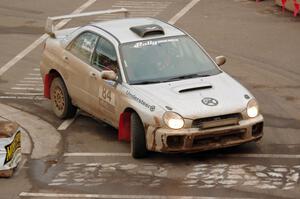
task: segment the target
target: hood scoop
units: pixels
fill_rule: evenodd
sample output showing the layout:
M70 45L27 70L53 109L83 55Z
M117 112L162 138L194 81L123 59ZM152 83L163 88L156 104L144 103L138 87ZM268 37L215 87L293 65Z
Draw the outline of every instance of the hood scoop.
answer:
M206 85L208 86L203 86L191 88L183 89L178 91L179 93L183 93L188 92L200 90L210 89L213 87L210 85Z
M178 87L174 88L175 91L179 93L183 93L196 91L210 89L213 87L210 83L206 83L203 82L199 83L186 85L182 85Z

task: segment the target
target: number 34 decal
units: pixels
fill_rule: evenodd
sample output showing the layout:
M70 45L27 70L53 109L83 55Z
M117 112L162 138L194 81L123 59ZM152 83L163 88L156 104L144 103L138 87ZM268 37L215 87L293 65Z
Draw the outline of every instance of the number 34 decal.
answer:
M114 106L115 106L115 97L113 92L111 92L111 90L109 88L105 87L100 87L99 90L99 98L100 98L104 101Z

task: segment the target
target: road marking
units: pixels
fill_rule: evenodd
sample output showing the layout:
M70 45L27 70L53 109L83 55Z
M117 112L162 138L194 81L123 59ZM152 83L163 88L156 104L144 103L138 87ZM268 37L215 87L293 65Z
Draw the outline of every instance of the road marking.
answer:
M227 157L236 158L234 157L239 158L272 158L289 159L300 159L300 155L298 154L226 154L222 155L216 155L219 157Z
M121 157L128 157L132 155L129 153L64 153L64 156L67 157L114 157L112 156Z
M18 82L25 83L32 83L43 84L43 82L41 81L27 80L21 80Z
M238 197L240 198L228 197L208 197L202 196L204 197L198 196L173 196L153 195L115 195L95 194L69 194L49 193L39 193L23 192L19 194L19 196L24 197L47 197L66 198L95 198L114 199L254 199L252 198L246 197L248 198L244 198Z
M24 96L30 95L28 96L37 95L38 97L38 95L42 96L45 94L41 93L26 93L22 92L24 93L14 92L6 92L3 94L12 95L26 95Z
M27 87L13 87L10 89L14 90L18 90L33 91L43 91L43 88L39 88Z
M61 125L56 129L60 131L66 130L74 121L75 119L75 117L68 119L64 121L63 120L63 124L62 122Z
M26 48L18 54L12 59L3 66L0 69L0 76L1 76L6 72L13 66L22 59L29 53L42 43L42 42L48 38L48 34L43 34L41 37L36 40ZM70 14L77 14L81 12L94 3L97 0L89 0L86 2ZM56 29L60 29L61 28L68 23L71 19L67 19L62 21L56 25Z
M28 80L42 80L42 77L26 77L23 79Z
M112 5L112 8L125 8L129 9L129 16L132 17L155 17L175 1L152 2L144 1L118 1ZM95 19L99 21L104 21L116 19L120 18L120 16L118 15L113 14L109 14L107 15L99 16L99 17Z
M41 76L41 74L37 73L30 73L27 75L34 76Z
M44 85L41 83L40 84L36 83L35 84L33 83L28 83L26 84L16 84L16 86L25 86L23 87L30 86L37 86L41 88L43 88Z
M226 154L208 155L203 155L199 154L199 156L208 157L221 157L240 158L270 158L289 159L300 159L300 155L298 154ZM129 153L87 153L81 152L83 153L65 153L64 156L73 157L77 157L75 156L82 157L87 156L92 157L90 156L99 157L115 157L113 156L120 157L127 157L132 155Z
M76 114L75 117L68 119L63 121L61 125L56 129L58 130L65 130L73 123L76 118Z
M42 96L0 96L0 99L19 99L34 100L47 100Z
M168 21L168 23L173 24L174 24L184 15L194 6L201 0L193 0L188 4L174 16Z
M19 61L24 58L27 54L33 50L45 40L48 36L47 34L43 34L43 35L26 48L17 55L3 66L0 69L0 76L1 76L13 66Z

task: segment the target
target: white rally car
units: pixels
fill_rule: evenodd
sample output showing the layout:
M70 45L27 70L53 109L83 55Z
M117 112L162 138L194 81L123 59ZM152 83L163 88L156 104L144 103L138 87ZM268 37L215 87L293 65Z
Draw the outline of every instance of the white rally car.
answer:
M263 134L263 117L259 112L257 101L251 93L226 73L218 67L226 62L225 57L219 56L213 61L202 47L189 35L183 31L169 24L153 18L129 18L93 23L80 27L55 31L54 24L55 20L108 13L128 12L126 9L120 9L49 18L46 29L50 36L45 43L41 65L41 73L44 80L44 95L51 100L54 113L60 118L74 117L77 107L118 129L119 139L131 141L131 153L134 158L141 158L147 155L147 151L172 152L195 152L238 145L247 142L259 140Z

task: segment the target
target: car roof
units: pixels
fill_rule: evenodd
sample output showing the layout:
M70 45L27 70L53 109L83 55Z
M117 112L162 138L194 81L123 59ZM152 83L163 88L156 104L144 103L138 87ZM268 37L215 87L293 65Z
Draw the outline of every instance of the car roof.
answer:
M177 28L169 24L153 18L126 18L124 19L114 20L95 23L92 24L92 25L102 29L111 34L116 38L118 39L120 43L125 43L135 41L139 41L151 39L156 38L161 38L173 36L185 35L186 34ZM153 25L154 24L159 26L163 29L164 33L165 34L160 34L143 37L142 37L130 30L131 27L149 25Z

